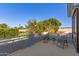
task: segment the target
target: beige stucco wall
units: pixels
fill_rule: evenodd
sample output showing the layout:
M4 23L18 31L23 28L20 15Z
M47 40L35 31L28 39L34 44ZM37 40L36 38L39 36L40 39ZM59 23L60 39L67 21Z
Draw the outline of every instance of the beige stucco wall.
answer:
M19 36L26 36L26 33L30 31L27 29L19 29Z

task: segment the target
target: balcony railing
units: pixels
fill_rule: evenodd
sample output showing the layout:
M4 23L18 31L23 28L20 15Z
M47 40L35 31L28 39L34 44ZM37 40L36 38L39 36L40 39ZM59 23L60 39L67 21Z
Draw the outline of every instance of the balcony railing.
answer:
M22 40L28 39L29 38L22 37L18 37L16 38L9 39L1 40L0 41L0 45L10 43L16 42Z

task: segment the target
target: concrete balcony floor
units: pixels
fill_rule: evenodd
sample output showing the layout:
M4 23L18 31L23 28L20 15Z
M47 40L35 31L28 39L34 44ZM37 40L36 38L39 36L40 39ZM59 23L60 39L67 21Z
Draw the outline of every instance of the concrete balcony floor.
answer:
M8 55L11 56L79 56L79 54L77 54L75 49L73 45L74 44L70 44L68 47L68 48L63 49L57 46L55 45L57 44L53 44L52 41L50 41L47 43L43 43L43 41L39 41L41 42L36 43L33 45L27 48L21 49L14 52Z

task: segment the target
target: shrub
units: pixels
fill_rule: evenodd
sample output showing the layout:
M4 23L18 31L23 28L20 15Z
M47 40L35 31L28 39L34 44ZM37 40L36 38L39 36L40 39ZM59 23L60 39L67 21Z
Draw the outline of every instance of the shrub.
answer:
M6 29L0 29L0 38L6 39L5 38L7 39L10 38L18 37L19 32L18 29L14 28L10 28Z

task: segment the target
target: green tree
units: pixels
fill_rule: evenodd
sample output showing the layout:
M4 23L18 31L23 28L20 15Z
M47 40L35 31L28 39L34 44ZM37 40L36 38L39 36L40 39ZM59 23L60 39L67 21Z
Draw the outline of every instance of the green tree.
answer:
M6 39L7 38L11 38L18 37L19 32L17 28L9 28L5 29L1 29L0 32L0 38Z
M0 28L9 28L9 26L7 24L3 23L4 24L0 24Z
M19 33L18 28L17 27L11 28L6 24L0 24L0 40L1 38L4 39L11 38L18 37Z
M31 29L29 30L33 32L36 30L36 25L37 23L35 19L31 19L33 20L29 20L28 23L27 28Z
M31 20L28 22L27 29L28 27L30 31L35 31L33 32L39 33L43 32L49 29L54 29L54 32L57 32L59 28L60 25L61 27L61 21L60 23L57 19L53 18L51 18L38 22L35 20Z
M44 29L45 27L45 30L50 29L54 29L55 33L58 29L60 25L61 27L61 22L60 22L56 19L52 18L48 18L50 19L47 19L43 21L42 20L43 26Z

